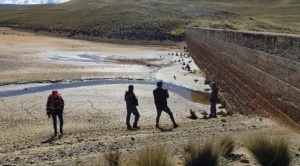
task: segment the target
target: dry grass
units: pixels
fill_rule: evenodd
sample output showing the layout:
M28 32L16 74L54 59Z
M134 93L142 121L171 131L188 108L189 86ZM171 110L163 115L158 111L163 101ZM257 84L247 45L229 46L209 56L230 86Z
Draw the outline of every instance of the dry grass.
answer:
M120 159L121 151L120 153L117 149L114 153L111 149L109 153L110 154L105 154L104 157L107 162L108 162L109 166L119 166L120 164Z
M170 157L167 151L164 147L160 146L158 146L151 148L148 146L145 147L147 148L143 148L138 154L138 156L136 160L135 159L132 165L135 166L170 166L175 165L171 162Z
M190 110L190 116L187 118L192 119L194 120L199 118L198 117L195 112L195 110L194 112L191 108Z
M218 147L220 150L221 155L226 158L233 152L235 143L234 138L231 136L227 135L221 138L219 144L218 142Z
M209 142L206 142L206 143L202 145L193 143L189 143L185 148L185 166L197 166L202 165L217 166L219 163L219 155L218 151L214 148L213 144Z
M45 32L52 34L68 36L90 40L100 39L116 39L121 40L125 39L138 40L164 40L183 41L184 31L185 25L194 26L238 30L265 31L291 33L300 33L299 24L299 4L290 2L281 3L279 2L273 3L264 1L248 2L240 0L227 0L221 4L218 0L203 0L186 2L182 0L164 0L153 3L149 0L143 0L138 2L135 0L129 1L113 0L115 1L99 0L89 0L89 2L78 0L73 0L63 4L53 5L15 6L12 8L9 6L1 6L0 22L2 26L16 27L31 30ZM273 5L265 5L269 3Z
M250 152L256 161L263 166L288 166L291 162L292 158L291 153L289 148L289 144L287 140L283 138L271 138L267 136L263 135L258 135L260 136L254 137L249 139L247 144L246 145L247 148Z
M299 30L296 29L291 27L288 28L288 27L270 22L265 21L265 22L262 21L249 19L249 20L201 20L197 20L191 23L189 26L196 27L202 27L216 29L222 29L235 30L254 31L268 32L270 31L274 32L289 33L294 33L298 34Z

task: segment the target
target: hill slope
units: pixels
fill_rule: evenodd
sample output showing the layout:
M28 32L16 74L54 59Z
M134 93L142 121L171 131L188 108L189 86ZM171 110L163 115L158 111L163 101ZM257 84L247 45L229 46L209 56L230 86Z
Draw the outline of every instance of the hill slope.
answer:
M290 12L290 16L297 16L299 4L292 1L283 0L271 1L265 0L261 1L255 0L251 1L235 0L203 0L199 1L193 0L186 1L178 0L150 1L152 0L129 0L125 1L117 0L73 0L64 4L52 5L22 6L0 6L0 26L10 26L39 31L43 31L92 40L111 38L115 39L144 40L165 40L180 41L184 40L184 32L183 27L189 25L216 28L234 29L291 33L300 33L299 29L289 27L297 27L300 21L289 19L285 19L286 12ZM286 20L283 26L278 24L281 19ZM273 16L269 11L275 9L277 14ZM271 7L264 5L272 3ZM293 6L292 10L286 10ZM264 21L257 21L261 19Z

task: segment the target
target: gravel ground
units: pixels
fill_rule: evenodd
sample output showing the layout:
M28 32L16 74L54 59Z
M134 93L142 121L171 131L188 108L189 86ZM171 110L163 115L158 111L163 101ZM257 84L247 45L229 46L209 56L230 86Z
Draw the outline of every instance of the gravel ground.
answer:
M139 123L141 130L127 130L125 123L126 110L123 96L129 84L108 84L58 89L66 103L64 114L65 122L64 128L65 134L54 137L51 120L45 114L46 101L49 91L0 98L0 119L1 123L0 148L0 164L5 165L104 165L104 155L117 148L121 153L121 160L124 165L129 165L143 147L148 146L164 145L168 149L175 165L183 165L183 156L184 146L191 141L204 142L210 140L216 143L223 135L230 135L234 137L237 143L234 153L237 157L228 162L232 165L258 165L249 154L244 146L250 136L261 134L272 136L283 136L289 139L294 158L292 165L300 165L300 134L293 131L271 120L254 115L244 116L237 113L231 116L222 117L221 115L213 119L204 119L202 113L209 113L209 105L203 100L188 99L174 91L170 91L169 105L180 127L173 129L169 117L163 113L161 119L161 129L155 128L156 111L154 106L152 90L156 88L154 84L146 84L134 82L135 91L140 103L138 109L141 115ZM31 33L16 31L6 28L0 28L0 81L0 94L8 90L28 89L41 85L56 85L68 81L109 78L111 79L158 80L205 92L209 90L209 86L204 84L205 77L189 57L179 55L184 53L181 46L176 47L136 46L115 45L63 39L44 36L37 36ZM193 73L183 70L183 61L191 66ZM189 119L191 109L195 111L199 118L195 120ZM225 109L218 108L218 112L226 112Z

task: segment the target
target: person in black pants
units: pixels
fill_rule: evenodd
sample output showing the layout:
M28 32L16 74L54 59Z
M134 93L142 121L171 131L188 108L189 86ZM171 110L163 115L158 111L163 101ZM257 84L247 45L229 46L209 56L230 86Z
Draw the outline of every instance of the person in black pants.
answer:
M60 94L59 94L57 90L53 90L51 94L48 97L46 107L47 115L50 119L52 117L53 122L54 134L56 137L57 133L57 117L58 117L60 124L60 133L63 134L63 117L64 105L64 101Z
M129 85L128 89L129 90L125 92L125 97L127 112L126 121L127 129L131 130L130 119L131 113L135 116L134 123L133 122L133 127L134 129L138 129L140 128L137 124L140 116L138 111L136 107L137 105L138 107L138 100L135 95L133 91L134 89L133 85Z
M215 82L213 82L212 85L212 90L210 96L210 101L211 105L210 109L211 113L210 112L209 118L214 118L218 117L216 115L216 105L218 98L218 87L217 87Z
M164 111L169 115L175 129L176 127L177 129L178 125L175 121L172 113L169 108L167 104L167 98L169 98L168 90L162 88L163 84L162 82L157 82L157 87L154 91L153 89L154 100L156 107L157 111L156 124L156 128L159 128L159 121L161 114L162 111Z

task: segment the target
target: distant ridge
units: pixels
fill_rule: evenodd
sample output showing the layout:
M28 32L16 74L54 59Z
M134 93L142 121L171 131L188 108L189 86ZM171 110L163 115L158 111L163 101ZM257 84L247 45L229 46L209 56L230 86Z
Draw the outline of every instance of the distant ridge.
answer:
M73 0L65 3L53 5L24 5L8 6L0 5L1 10L0 17L0 26L14 27L24 29L75 38L88 40L141 41L164 41L168 40L177 42L184 41L184 26L190 26L237 30L258 31L288 33L300 34L300 4L286 0L253 0L249 1L239 0L189 0L185 1L181 0L109 0ZM267 4L272 2L272 6Z
M71 0L6 0L4 1L0 1L0 4L8 4L21 5L25 5L40 4L58 4L63 3Z

